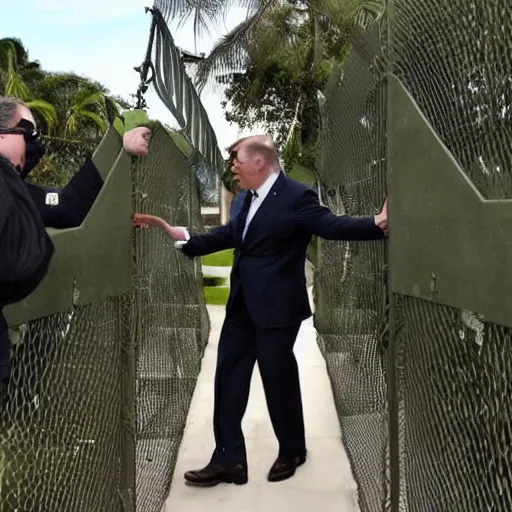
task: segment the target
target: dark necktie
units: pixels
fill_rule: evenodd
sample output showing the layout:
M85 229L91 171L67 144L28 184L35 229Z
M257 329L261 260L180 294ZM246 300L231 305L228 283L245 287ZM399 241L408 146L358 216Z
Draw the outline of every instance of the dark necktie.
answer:
M247 219L247 217L253 197L257 194L250 190L248 190L242 207L238 215L238 220L237 229L240 240L242 240L242 238Z

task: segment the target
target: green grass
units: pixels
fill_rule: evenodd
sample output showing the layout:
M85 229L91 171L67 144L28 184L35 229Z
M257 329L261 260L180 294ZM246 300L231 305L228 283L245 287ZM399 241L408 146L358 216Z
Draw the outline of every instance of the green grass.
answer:
M231 249L226 250L215 253L208 255L202 257L202 264L208 266L214 266L229 267L233 265L233 250Z
M230 287L216 287L204 286L204 293L206 304L215 305L226 305L229 295L230 291Z

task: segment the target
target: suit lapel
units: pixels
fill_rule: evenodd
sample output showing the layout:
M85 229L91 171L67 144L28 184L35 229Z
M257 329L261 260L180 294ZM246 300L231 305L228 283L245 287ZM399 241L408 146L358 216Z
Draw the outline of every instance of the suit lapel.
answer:
M251 232L253 232L261 222L273 209L277 203L277 200L286 182L286 175L281 171L279 176L255 214L249 225L243 244L246 244Z
M236 214L235 219L235 236L237 245L242 245L242 236L244 227L240 221L240 212L246 199L247 191L244 191L240 193L244 195L243 196L239 210Z

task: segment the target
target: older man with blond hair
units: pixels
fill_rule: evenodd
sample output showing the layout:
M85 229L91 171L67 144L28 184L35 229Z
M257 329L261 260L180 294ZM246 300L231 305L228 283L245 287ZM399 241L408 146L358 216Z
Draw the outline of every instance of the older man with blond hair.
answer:
M306 446L299 374L293 348L302 321L312 315L306 287L305 267L306 251L313 234L328 240L376 240L384 238L387 227L387 205L378 215L359 218L336 215L320 204L316 191L288 177L280 169L277 148L266 134L239 139L228 148L230 168L240 188L244 190L244 202L238 214L227 224L204 234L189 235L186 229L162 224L161 220L145 216L136 217L137 223L163 226L188 257L197 257L234 247L234 262L231 275L231 289L218 348L214 400L214 429L216 445L209 464L202 469L186 472L185 477L188 484L199 486L212 486L222 482L243 484L248 481L247 456L242 427L242 420L247 406L254 364L258 362L272 425L279 444L279 453L268 474L268 480L274 482L290 478L306 460Z

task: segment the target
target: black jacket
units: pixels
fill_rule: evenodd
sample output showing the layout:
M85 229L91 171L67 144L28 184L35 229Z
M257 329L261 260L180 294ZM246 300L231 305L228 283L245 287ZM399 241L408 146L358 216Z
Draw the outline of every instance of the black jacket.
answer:
M25 184L9 161L0 156L0 307L22 300L30 294L39 284L47 272L54 250L53 244L45 229L42 217L28 192Z
M239 291L243 291L246 306L253 322L258 328L276 328L295 325L311 315L306 285L305 270L306 251L312 235L332 240L377 240L385 237L384 233L375 223L373 217L356 218L336 215L320 204L316 192L310 188L287 177L282 172L252 219L243 242L242 237L243 227L236 216L229 224L215 229L206 234L192 236L182 249L189 258L235 247L235 257L231 277L231 292L227 307L228 311Z
M26 187L42 217L45 226L60 229L79 227L87 215L103 185L103 178L91 159L88 158L77 173L73 176L67 185L62 189L47 187L26 183Z

